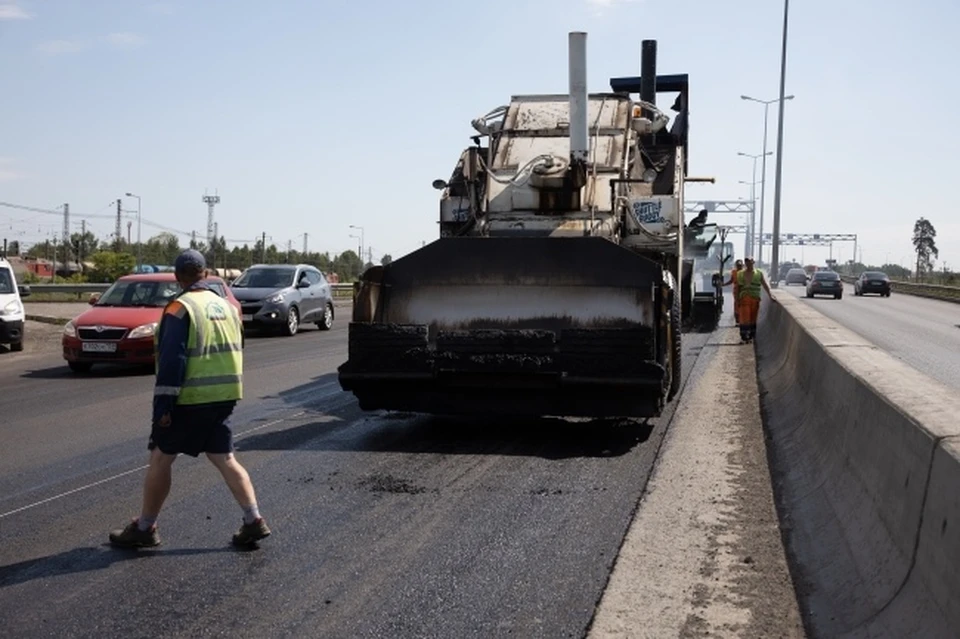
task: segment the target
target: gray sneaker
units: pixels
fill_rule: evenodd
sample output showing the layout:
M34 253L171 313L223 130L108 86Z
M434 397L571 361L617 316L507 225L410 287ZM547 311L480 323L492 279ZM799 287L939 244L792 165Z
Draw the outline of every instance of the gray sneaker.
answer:
M247 546L267 537L272 533L262 517L249 524L243 523L237 534L233 534L232 543L237 546Z
M152 525L148 530L144 531L139 530L138 525L138 520L135 519L124 528L116 530L110 532L109 537L110 543L115 546L127 548L150 547L160 545L160 539L158 533L156 524Z

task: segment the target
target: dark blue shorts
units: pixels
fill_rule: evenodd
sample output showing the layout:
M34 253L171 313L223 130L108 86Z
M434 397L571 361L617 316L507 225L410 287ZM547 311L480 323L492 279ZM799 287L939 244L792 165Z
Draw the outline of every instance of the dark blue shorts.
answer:
M176 406L171 413L171 424L167 426L153 425L148 446L149 451L158 448L165 454L174 455L179 453L197 457L201 453L225 454L233 452L233 436L228 421L237 403L232 401L212 404L183 406Z

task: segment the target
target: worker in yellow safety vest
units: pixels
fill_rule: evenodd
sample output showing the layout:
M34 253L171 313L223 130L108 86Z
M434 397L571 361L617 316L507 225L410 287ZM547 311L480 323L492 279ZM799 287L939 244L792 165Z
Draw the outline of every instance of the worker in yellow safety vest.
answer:
M243 511L243 523L233 538L234 545L248 546L270 535L270 531L259 511L253 486L248 473L234 455L233 436L228 420L242 395L243 331L241 319L235 307L205 284L206 270L204 257L196 250L186 250L175 261L175 276L183 291L165 307L154 338L156 349L156 376L153 405L153 424L148 445L151 454L144 484L141 514L123 529L111 531L109 538L113 545L125 547L148 547L160 544L156 522L170 488L173 463L179 453L197 458L202 451L219 471Z
M771 301L776 301L772 294L769 286L763 273L754 268L754 259L748 256L744 261L744 269L739 271L737 275L738 300L737 304L739 311L739 325L742 343L751 343L755 337L761 298L761 287L766 291Z

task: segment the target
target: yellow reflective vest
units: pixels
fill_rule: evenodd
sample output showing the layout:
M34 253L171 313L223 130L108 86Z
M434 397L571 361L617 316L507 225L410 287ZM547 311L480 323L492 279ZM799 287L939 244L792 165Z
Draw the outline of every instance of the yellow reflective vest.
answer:
M764 277L762 272L758 269L754 270L752 281L748 285L745 281L746 270L745 269L738 272L737 276L738 292L739 298L752 297L759 299L761 298L761 283Z
M190 325L187 344L187 359L185 376L177 398L177 405L189 405L204 404L242 399L242 322L235 308L226 300L210 290L187 291L176 298L184 307L189 315ZM155 342L159 339L155 333Z

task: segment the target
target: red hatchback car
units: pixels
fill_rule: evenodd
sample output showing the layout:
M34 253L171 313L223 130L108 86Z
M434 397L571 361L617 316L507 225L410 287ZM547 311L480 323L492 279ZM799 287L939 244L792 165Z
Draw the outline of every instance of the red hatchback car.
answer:
M92 308L65 324L62 339L63 355L71 370L78 372L88 372L95 363L153 364L155 360L154 334L159 324L163 309L181 290L172 272L129 275L121 277L100 296L91 298ZM230 302L240 314L242 308L230 289L220 277L210 276L204 280L210 287Z

